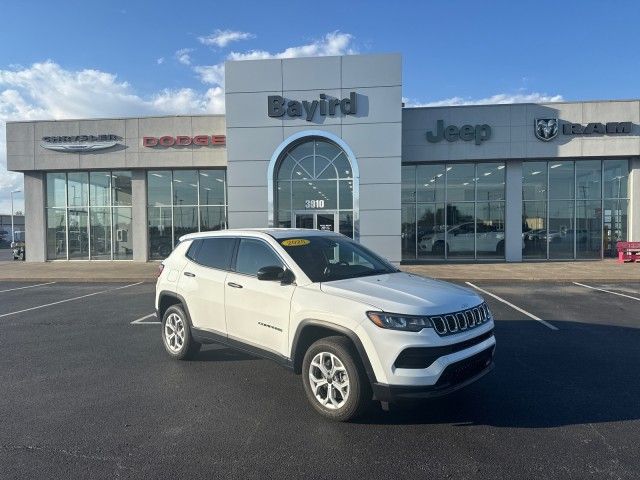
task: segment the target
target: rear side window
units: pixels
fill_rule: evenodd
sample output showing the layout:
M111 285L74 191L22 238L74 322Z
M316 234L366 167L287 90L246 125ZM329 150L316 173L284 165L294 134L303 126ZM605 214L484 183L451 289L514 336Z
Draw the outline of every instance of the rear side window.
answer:
M256 276L258 271L263 267L268 266L283 266L282 262L270 246L260 240L250 239L241 239L238 251L236 263L236 272Z
M195 256L191 259L204 266L224 270L228 270L230 265L234 247L236 240L232 238L206 238L200 240L199 248L196 246L194 252ZM189 251L190 254L194 248L193 244Z
M196 255L200 247L202 241L200 240L197 240L193 241L188 250L186 254L186 256L190 259L194 261L196 261Z

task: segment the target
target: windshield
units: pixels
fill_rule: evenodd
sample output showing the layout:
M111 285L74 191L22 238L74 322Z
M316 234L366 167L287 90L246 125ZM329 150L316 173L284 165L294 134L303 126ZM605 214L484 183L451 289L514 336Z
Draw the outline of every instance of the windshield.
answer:
M335 235L337 236L301 236L278 240L280 244L298 265L313 282L324 282L373 275L398 272L397 269L374 253L354 241Z

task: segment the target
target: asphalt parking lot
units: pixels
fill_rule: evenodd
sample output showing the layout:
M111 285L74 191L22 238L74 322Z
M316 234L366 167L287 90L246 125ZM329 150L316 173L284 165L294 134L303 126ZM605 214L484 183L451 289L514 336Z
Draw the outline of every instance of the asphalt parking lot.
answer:
M496 317L496 370L479 382L448 397L386 412L375 408L355 424L329 423L316 415L305 398L300 378L271 362L216 346L205 347L194 362L173 362L164 353L155 317L131 323L152 313L154 284L0 283L0 478L395 478L617 478L640 478L640 282L622 284L493 282L473 282L476 286L495 296L484 295Z

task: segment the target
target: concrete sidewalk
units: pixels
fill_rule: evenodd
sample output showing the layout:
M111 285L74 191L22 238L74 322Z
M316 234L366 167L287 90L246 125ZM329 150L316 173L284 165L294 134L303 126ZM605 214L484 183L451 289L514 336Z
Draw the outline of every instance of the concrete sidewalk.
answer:
M619 264L612 260L603 261L575 262L505 263L474 263L411 265L402 265L402 269L408 272L440 279L464 281L484 280L501 281L544 281L548 282L561 281L613 281L617 282L636 281L640 282L640 264ZM39 263L0 261L0 281L19 281L100 282L131 282L144 281L153 282L158 268L158 262L143 263L124 261L117 262L103 261L66 261Z

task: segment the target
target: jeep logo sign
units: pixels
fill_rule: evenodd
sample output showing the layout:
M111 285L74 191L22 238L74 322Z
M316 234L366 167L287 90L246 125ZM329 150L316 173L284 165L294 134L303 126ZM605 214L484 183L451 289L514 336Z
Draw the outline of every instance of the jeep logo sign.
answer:
M357 97L356 92L350 92L349 97L344 99L328 98L326 94L319 94L319 100L307 101L287 100L281 96L276 95L272 96L268 96L267 103L268 116L274 118L283 117L285 114L290 117L305 117L305 121L312 121L316 111L322 116L334 116L338 107L342 115L355 115L357 111Z
M438 143L444 139L449 142L453 142L458 140L469 141L474 140L476 145L479 145L483 142L491 138L491 128L488 124L464 125L459 128L453 125L450 125L445 128L443 120L438 120L435 134L431 131L427 131L426 136L428 142L433 143Z

